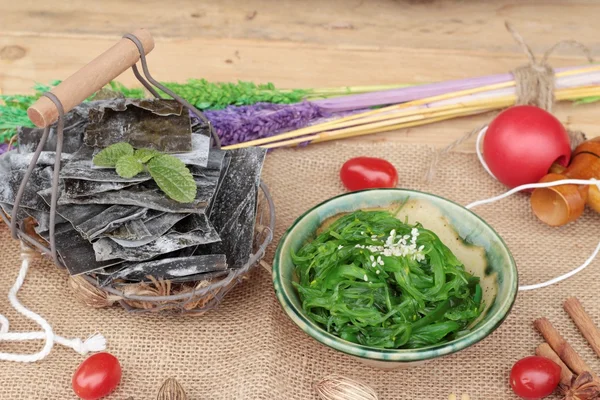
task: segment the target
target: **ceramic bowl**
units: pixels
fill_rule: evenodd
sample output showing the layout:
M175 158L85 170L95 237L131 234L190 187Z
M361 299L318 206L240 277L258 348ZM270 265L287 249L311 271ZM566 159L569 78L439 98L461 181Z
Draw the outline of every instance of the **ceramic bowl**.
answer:
M395 368L415 365L462 350L480 341L490 334L505 320L515 300L518 288L518 275L514 260L504 241L487 223L474 213L451 201L428 193L402 189L377 189L348 193L330 199L312 208L297 219L280 240L275 256L273 267L273 281L276 295L284 310L294 323L307 334L322 344L359 359L370 365L383 368ZM419 222L426 228L435 232L463 263L468 271L480 277L486 309L478 320L474 321L471 331L466 335L446 343L417 349L380 349L348 342L327 332L309 319L302 309L300 298L292 283L296 278L290 251L297 251L309 240L315 237L317 231L324 221L342 214L362 209L398 209L403 202L398 217L412 224Z

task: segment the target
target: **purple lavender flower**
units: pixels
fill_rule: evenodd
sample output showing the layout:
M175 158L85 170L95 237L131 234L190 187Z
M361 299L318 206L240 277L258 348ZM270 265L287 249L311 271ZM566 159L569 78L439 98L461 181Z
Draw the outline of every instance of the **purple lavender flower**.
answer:
M276 134L301 128L309 125L316 120L331 116L331 114L323 111L309 101L293 104L282 104L260 103L248 106L230 106L221 110L208 110L203 113L210 120L221 141L224 146L272 136Z
M8 145L7 143L3 143L1 144L0 145L0 155L1 155L8 151Z

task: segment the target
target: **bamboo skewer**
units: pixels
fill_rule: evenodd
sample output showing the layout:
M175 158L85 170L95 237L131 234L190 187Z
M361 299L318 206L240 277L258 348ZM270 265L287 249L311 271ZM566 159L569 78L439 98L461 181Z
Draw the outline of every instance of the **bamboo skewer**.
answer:
M450 113L448 117L443 119L449 119L465 115L462 111L469 107L473 107L480 105L481 111L468 113L467 115L472 115L510 106L515 102L516 98L513 94L492 100L476 101L461 103L454 105L447 105L439 107L413 111L406 113L401 117L394 115L378 118L370 119L371 123L349 126L355 130L346 130L343 132L354 132L358 130L366 130L370 133L382 132L412 126L424 125L429 122L407 125L409 126L399 126L393 129L374 129L374 126L393 126L403 121L406 122L404 118L419 115L421 117L411 118L411 120L417 119L424 120L423 114L429 114L433 115L442 110L455 110L455 114ZM260 141L265 143L264 148L273 148L296 143L302 143L316 139L319 135L308 136L299 130L296 135L289 135L285 134L263 139ZM583 97L600 96L600 86L593 88L587 88L584 90L562 90L556 92L556 100L569 100ZM229 149L245 147L250 147L254 141L237 144L239 145L224 147L224 149ZM324 132L321 126L320 133L337 132L332 130L327 130ZM389 121L384 124L374 125L380 121ZM287 137L291 139L298 138L294 140L281 141ZM329 129L338 129L338 126L333 126ZM344 138L346 136L340 135L338 139ZM426 111L422 114L415 113ZM281 142L281 146L276 144Z
M307 142L315 143L329 141L339 139L390 131L429 124L451 119L462 116L474 115L493 110L493 108L481 109L460 113L454 113L442 116L437 116L404 123L397 123L381 128L366 128L362 126L353 127L343 134L331 135L315 135L292 139L285 141L267 144L260 147L270 148L286 147L292 145ZM335 131L330 133L336 133Z
M371 133L382 130L377 128L387 128L396 127L388 130L398 129L397 126L412 122L422 122L426 120L438 120L438 118L448 119L463 116L476 114L489 111L493 109L487 106L479 107L473 106L475 107L466 107L459 109L443 111L426 116L419 115L391 120L389 120L357 127L362 129L367 130ZM356 127L351 128L332 131L324 132L318 135L319 138L313 141L315 143L330 140L333 138L337 139L355 136L357 131ZM422 123L417 125L424 125Z
M429 109L415 108L434 102L452 99L509 87L516 85L514 81L484 86L477 88L454 92L381 108L345 117L320 124L273 136L224 147L224 149L232 149L263 145L274 142L322 132L331 129L336 129L383 120L420 113L440 111L442 106L449 109L463 105L470 102L464 102L428 108ZM594 96L600 94L600 86L583 86L581 87L560 89L555 92L557 100ZM555 75L558 77L570 76L590 72L600 71L600 65L581 69L560 72ZM492 99L478 100L473 100L470 105L480 104L484 101L493 101L502 104L506 101L510 102L511 98L514 104L515 94ZM402 109L406 111L397 111Z
M394 130L428 124L458 117L478 114L513 105L516 99L516 95L508 95L491 100L479 100L419 110L422 114L415 114L413 110L409 113L403 112L404 116L400 117L394 116L381 116L377 118L369 118L370 123L352 126L344 129L324 131L319 134L270 143L261 147L268 148L278 148L306 142L316 143L320 142ZM556 99L561 100L600 95L600 86L572 90L562 89L556 92Z

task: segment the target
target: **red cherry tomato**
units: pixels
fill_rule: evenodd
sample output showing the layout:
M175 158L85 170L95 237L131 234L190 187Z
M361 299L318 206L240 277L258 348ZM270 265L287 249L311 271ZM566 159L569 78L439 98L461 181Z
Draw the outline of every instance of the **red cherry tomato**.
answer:
M491 171L499 181L510 188L529 183L536 183L547 173L554 162L566 167L569 162L571 153L569 137L559 120L543 109L532 106L516 106L508 109L499 114L492 122L488 128L483 141L483 150L484 158Z
M391 188L396 187L398 180L398 175L394 166L387 161L379 158L365 157L357 157L349 160L344 163L340 171L340 177L344 186L351 191L375 188Z
M516 362L513 367L510 374L510 383L514 393L523 398L529 400L540 399L549 395L555 390L560 381L561 367L549 359L538 356L531 356L522 359Z
M97 353L86 359L77 369L72 379L72 387L77 396L85 400L96 400L108 395L117 387L121 379L122 373L121 367L117 358L108 353Z

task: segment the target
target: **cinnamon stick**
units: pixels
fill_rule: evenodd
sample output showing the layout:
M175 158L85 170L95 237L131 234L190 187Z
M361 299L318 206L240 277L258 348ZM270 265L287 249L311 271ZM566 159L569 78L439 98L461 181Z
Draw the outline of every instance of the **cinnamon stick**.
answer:
M553 361L561 367L561 372L560 381L563 385L570 386L573 376L572 372L546 342L544 342L537 347L535 351L536 355L547 358Z
M569 315L581 333L598 356L600 357L600 331L582 305L578 299L574 297L571 297L566 300L563 305L565 310Z
M571 370L578 375L586 371L592 372L592 370L581 357L552 325L548 319L544 318L540 318L534 321L534 326L541 334L545 340L556 353ZM599 379L596 375L592 373L595 380Z

